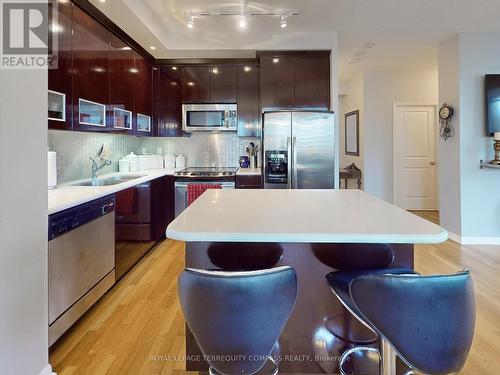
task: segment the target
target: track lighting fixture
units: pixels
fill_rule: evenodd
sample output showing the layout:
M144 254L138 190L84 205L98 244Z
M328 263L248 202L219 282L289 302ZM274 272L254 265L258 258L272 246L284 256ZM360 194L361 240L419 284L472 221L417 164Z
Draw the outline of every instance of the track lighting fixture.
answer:
M269 17L279 17L280 23L280 27L283 29L287 28L288 24L288 18L293 16L297 16L301 13L297 11L263 12L231 12L212 10L210 11L203 11L194 13L189 11L190 12L185 12L187 19L187 27L193 30L194 26L194 22L195 18L211 17L230 16L235 16L239 17L237 23L239 29L243 30L247 28L249 17L256 17L260 16Z

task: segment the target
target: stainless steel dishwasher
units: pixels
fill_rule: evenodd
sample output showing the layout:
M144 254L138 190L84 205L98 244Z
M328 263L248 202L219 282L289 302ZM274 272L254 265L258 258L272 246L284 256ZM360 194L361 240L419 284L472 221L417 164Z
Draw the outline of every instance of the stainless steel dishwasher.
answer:
M111 288L115 281L115 261L114 257L115 235L115 196L107 196L49 216L48 275L48 283L49 347L87 311L95 302Z

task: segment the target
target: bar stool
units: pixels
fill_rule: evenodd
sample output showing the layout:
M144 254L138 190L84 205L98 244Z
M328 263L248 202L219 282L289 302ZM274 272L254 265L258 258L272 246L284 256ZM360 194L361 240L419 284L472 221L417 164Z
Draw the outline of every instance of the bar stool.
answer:
M283 249L281 245L276 243L211 243L208 248L207 254L212 264L221 270L232 271L247 271L267 269L274 267L278 263L281 258L283 253Z
M421 276L386 274L376 274L359 276L350 282L350 298L361 318L365 321L381 336L386 353L382 359L382 374L395 374L395 352L412 369L425 374L447 374L458 373L465 364L473 339L475 323L475 304L473 283L468 270L450 275Z
M382 269L354 270L355 271L336 271L329 273L326 277L327 281L331 288L333 293L348 311L354 317L376 338L374 342L378 341L380 336L378 334L361 315L350 294L350 286L353 280L365 275L389 274L398 275L405 274L418 275L414 270L402 268L384 268ZM370 347L365 343L359 342L355 342L358 346L352 348L344 352L341 356L339 363L339 370L342 375L359 374L379 374L380 370L380 354L378 349ZM345 367L350 366L350 371Z
M391 246L387 244L353 244L340 243L336 244L312 244L312 250L316 258L322 263L333 269L345 271L357 271L379 269L387 268L393 262L394 256L393 250ZM378 342L378 336L370 329L364 325L359 323L357 319L353 319L351 314L348 312L341 314L325 318L325 327L335 336L343 341L356 345L370 345Z
M297 294L297 277L294 268L283 266L259 271L237 272L211 271L195 269L185 269L179 277L179 295L182 309L187 323L198 345L209 365L209 374L254 374L263 368L268 360L275 366L273 374L278 374L278 367L271 355L273 348L286 324L294 306Z

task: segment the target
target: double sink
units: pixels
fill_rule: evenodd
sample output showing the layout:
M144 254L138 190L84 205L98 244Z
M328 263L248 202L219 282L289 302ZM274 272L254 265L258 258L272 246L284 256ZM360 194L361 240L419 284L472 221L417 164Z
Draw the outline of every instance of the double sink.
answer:
M101 178L91 179L78 182L72 184L69 186L107 186L114 185L143 177L146 175L117 175L115 176L105 177Z

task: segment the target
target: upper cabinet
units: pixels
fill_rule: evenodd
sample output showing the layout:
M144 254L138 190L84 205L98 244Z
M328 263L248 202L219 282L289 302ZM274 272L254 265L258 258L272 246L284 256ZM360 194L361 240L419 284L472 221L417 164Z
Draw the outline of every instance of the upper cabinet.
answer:
M73 81L73 130L109 131L110 119L106 119L106 106L109 102L110 84L110 42L111 34L107 29L77 6L73 6L73 33L72 37L73 67L74 76Z
M152 119L153 87L153 69L152 64L136 52L134 52L135 58L135 68L134 72L135 84L135 102L134 127L137 135L143 135L145 136L152 135Z
M296 109L301 107L310 108L328 109L330 102L330 59L323 57L314 58L314 57L294 58L294 101Z
M116 36L111 35L110 50L110 60L109 65L110 69L109 100L108 112L111 120L110 127L111 130L117 132L126 132L133 135L132 117L135 102L134 93L134 86L136 74L136 70L134 64L134 51L124 42Z
M48 69L48 87L49 91L48 100L48 127L52 129L72 129L72 52L71 48L72 14L72 9L73 5L71 2L57 1L57 17L52 20L49 32L51 35L56 34L58 47L57 52L57 69Z
M154 73L154 108L155 136L168 137L182 136L182 121L183 69L176 66L160 66L155 68Z
M260 61L260 80L262 108L286 108L294 106L294 67L293 60L288 58L262 58Z
M259 67L256 63L255 65L248 65L237 67L237 93L238 115L238 136L257 137L261 135L260 119L259 96Z
M237 99L237 80L238 68L233 66L213 66L209 68L210 74L210 80L209 84L210 90L210 97L209 99L211 103L236 103Z
M208 102L210 97L210 69L206 66L185 66L182 70L182 101L188 103L201 103Z
M330 107L330 64L329 53L320 51L319 53L303 52L294 52L288 56L277 54L273 57L271 53L264 53L260 60L261 94L262 108L314 108L326 110Z

